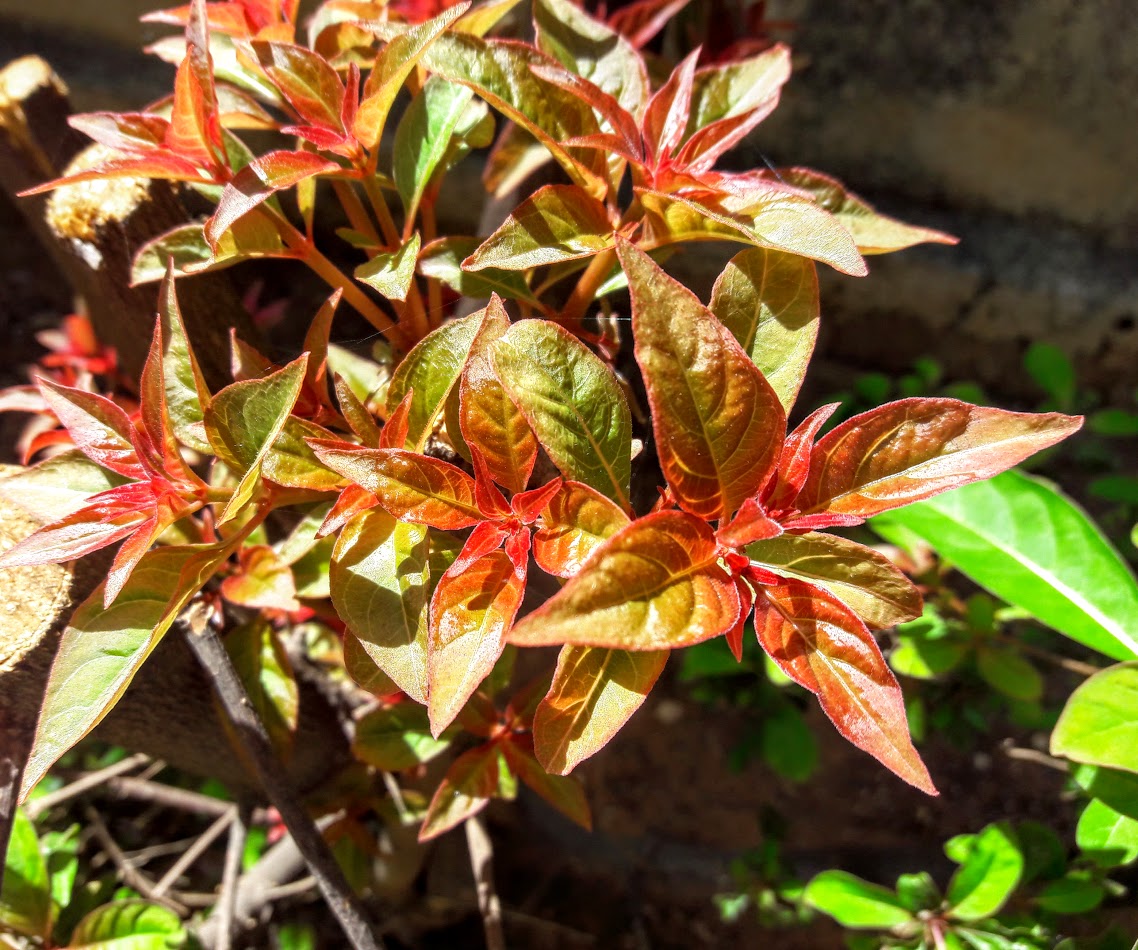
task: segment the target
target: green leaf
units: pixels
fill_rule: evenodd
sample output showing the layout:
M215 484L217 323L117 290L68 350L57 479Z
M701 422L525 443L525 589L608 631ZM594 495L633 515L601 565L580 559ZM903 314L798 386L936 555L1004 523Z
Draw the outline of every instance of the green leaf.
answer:
M520 204L505 221L462 265L464 269L475 271L488 267L516 271L589 257L614 246L615 237L607 208L583 189L574 185L546 185Z
M1088 797L1101 800L1117 811L1134 819L1138 819L1138 774L1099 766L1079 765L1072 770L1072 777L1076 784L1085 791Z
M946 896L952 917L959 920L972 921L984 919L998 912L1008 900L1020 882L1024 866L1024 858L1014 833L1008 824L1002 822L985 827L973 840L967 856L949 884Z
M537 708L533 728L535 751L539 762L549 773L567 775L582 761L602 749L642 704L664 668L669 651L632 651L566 646L561 651L550 689Z
M389 299L405 301L410 290L414 276L420 247L420 237L417 232L395 252L377 254L368 261L355 269L354 275L357 279L378 291L381 295Z
M408 420L407 448L422 452L445 405L447 397L466 364L472 344L484 321L485 311L480 311L444 324L420 341L398 366L388 388L387 409L389 414L395 411L410 390L413 394Z
M891 929L911 922L914 918L895 894L884 887L867 882L843 871L829 870L816 875L806 886L802 897L806 904L832 917L844 927L855 929Z
M1052 733L1051 753L1079 762L1110 767L1138 773L1138 663L1125 663L1108 668L1085 681L1070 697Z
M462 262L473 254L481 243L480 238L449 236L429 243L420 253L418 265L419 273L428 278L438 280L461 296L477 299L487 299L496 293L506 300L514 300L541 307L540 301L533 294L526 282L525 275L519 272L486 267L476 271L467 271L462 268Z
M181 225L147 242L136 252L131 266L130 281L133 287L160 280L166 275L168 262L172 258L175 272L179 274L198 274L222 269L250 259L289 256L277 230L267 218L257 215L241 217L226 231L218 237L216 247L211 247L206 238L203 225L199 223Z
M234 667L245 688L254 709L264 724L278 753L286 755L292 748L299 712L299 693L295 676L286 650L272 624L262 617L238 626L226 634L224 642Z
M340 532L331 559L330 586L333 606L377 666L416 702L427 702L427 608L430 580L428 530L420 525L399 522L382 509L372 509L353 518Z
M3 872L3 886L0 892L0 929L9 929L28 937L47 938L52 924L52 899L49 874L33 823L20 808L14 813Z
M188 939L177 914L162 906L141 900L123 900L104 905L89 913L75 928L69 947L96 950L172 950L186 945Z
M788 702L780 704L765 716L761 724L761 735L760 748L764 762L776 773L794 782L804 782L813 775L818 765L819 755L817 743L801 712Z
M1078 641L1115 659L1138 657L1138 583L1123 560L1082 510L1047 482L1011 470L988 481L966 486L874 519L871 526L889 540L898 526L926 540L939 554L988 591Z
M57 520L80 509L91 495L126 483L127 479L98 465L77 449L71 449L0 479L0 495L32 513L36 513L49 520Z
M442 752L450 745L450 738L436 739L432 737L425 708L416 702L403 702L390 707L373 709L362 717L356 724L353 752L356 757L377 768L392 772L401 771L429 761Z
M1092 879L1083 872L1072 872L1061 879L1050 883L1036 895L1035 902L1038 906L1050 912L1062 914L1087 914L1101 904L1106 892L1102 883ZM1134 857L1138 857L1137 850Z
M319 491L336 491L344 485L343 477L332 471L321 463L308 443L308 439L328 439L332 433L309 421L295 416L289 416L263 459L262 471L265 478L281 486Z
M825 589L844 603L870 626L876 628L890 627L919 617L922 606L920 591L885 556L865 546L834 535L812 532L800 535L785 534L777 538L756 542L746 547L750 559L781 575L800 579Z
M762 372L788 412L795 402L814 348L819 326L819 292L815 264L804 257L761 248L753 248L736 255L716 281L709 308L732 333Z
M1073 365L1062 349L1051 344L1037 341L1031 344L1024 356L1024 367L1040 387L1051 399L1058 409L1068 409L1074 406L1077 382Z
M898 674L920 679L932 679L955 668L963 658L968 648L963 644L951 639L939 639L929 640L917 638L904 638L889 656L889 664Z
M631 463L631 415L626 399L613 371L565 329L544 320L523 320L514 324L493 348L492 359L499 380L524 415L551 459L567 479L582 482L607 496L628 512Z
M786 427L780 399L738 343L689 290L662 271L645 253L622 241L618 247L619 260L629 279L636 361L641 368L650 406L657 450L668 484L681 508L707 520L726 518L763 487L778 462Z
M188 338L177 300L175 283L172 274L167 274L159 292L159 314L163 344L162 371L166 406L174 434L178 441L197 452L213 454L203 423L205 406L210 402L210 394Z
M983 679L1001 693L1015 699L1028 702L1038 701L1042 696L1044 683L1041 675L1031 663L1011 647L994 646L986 645L977 652L977 668Z
M104 609L102 584L80 605L63 633L48 680L33 747L24 776L24 793L31 789L66 751L92 730L116 704L137 671L183 607L229 556L239 537L218 544L155 548L144 555L114 602Z
M1138 860L1138 820L1120 813L1103 801L1096 799L1088 803L1080 816L1076 830L1076 842L1081 850L1097 864L1106 868L1128 865Z

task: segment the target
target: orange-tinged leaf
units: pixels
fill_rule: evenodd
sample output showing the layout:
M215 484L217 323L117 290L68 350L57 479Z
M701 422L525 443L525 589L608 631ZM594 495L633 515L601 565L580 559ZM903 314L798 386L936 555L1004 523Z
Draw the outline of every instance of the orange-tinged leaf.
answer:
M327 466L375 495L380 505L401 521L428 525L445 530L456 530L474 526L484 519L476 504L474 480L459 468L442 460L399 449L341 448L341 443L313 440L312 445L318 458Z
M420 525L399 523L382 509L371 509L356 516L340 531L331 557L329 581L332 604L367 656L400 689L417 702L427 702L427 608L430 578L428 530Z
M950 398L911 398L891 403L851 418L821 438L812 451L809 476L795 505L804 513L821 512L865 517L927 498L949 489L996 475L1076 432L1083 419L1058 413L1018 413L972 405Z
M785 430L785 414L778 396L733 336L693 294L658 267L645 253L622 241L617 252L629 280L636 359L642 371L651 409L658 454L667 482L681 508L708 520L726 518L763 487L777 463Z
M776 474L764 489L763 498L769 510L780 511L791 507L809 476L811 454L817 434L836 409L840 407L840 403L832 403L821 407L812 413L785 439Z
M569 774L579 763L604 747L642 704L666 665L669 651L630 651L588 647L566 646L561 651L550 690L538 707L534 720L533 731L535 750L539 762L549 772L560 775Z
M818 696L821 706L841 734L858 747L872 755L907 782L932 795L937 792L911 740L901 690L870 631L849 608L831 594L799 581L789 580L783 585L758 588L755 609L755 628L762 647L789 677Z
M432 598L428 642L428 707L432 734L438 736L454 719L478 686L492 670L504 646L504 635L512 623L524 594L525 574L517 569L504 550L491 550L469 564L462 557L442 576Z
M74 174L59 178L20 192L19 197L40 194L61 187L85 182L123 177L195 182L212 182L211 177L203 174L196 165L164 149L150 154L111 159Z
M536 563L546 572L559 577L568 578L577 573L591 554L606 540L629 523L629 518L619 506L598 492L579 482L564 482L543 512L533 539L533 553Z
M632 522L599 546L581 569L554 597L514 626L508 641L525 646L568 644L638 650L650 650L686 646L723 634L737 622L740 607L737 590L728 573L717 563L717 543L711 528L699 519L680 511L658 512Z
M804 378L817 336L819 323L819 291L815 264L807 258L764 248L751 248L743 251L732 259L715 283L709 308L732 333L762 372L788 412L793 405Z
M344 668L353 681L361 688L375 696L382 697L389 696L401 692L397 684L376 664L367 651L364 644L349 630L345 631L343 641Z
M512 736L510 740L501 745L508 764L517 777L551 805L588 831L592 829L592 819L588 802L580 782L558 774L549 774L537 761L532 746L532 738L524 733Z
M770 571L823 588L843 602L867 624L875 628L884 628L911 620L922 614L922 597L914 584L883 555L865 546L838 536L811 532L799 535L786 534L773 539L759 541L747 547L748 558Z
M145 153L163 147L169 121L164 117L147 113L117 113L105 111L68 116L68 124L97 142L117 151Z
M222 581L220 588L222 594L233 603L255 609L297 610L300 606L296 599L296 588L291 569L270 546L255 545L242 549L239 560L240 570Z
M220 123L216 108L216 99L211 105L207 100L198 75L191 61L194 54L193 47L188 47L186 57L178 68L175 80L173 107L163 144L176 154L203 168L213 168L217 163L217 156L225 154L221 144Z
M419 841L427 841L449 830L482 810L492 798L500 793L503 770L508 771L501 749L495 744L484 744L466 752L453 763L436 790L419 833Z
M134 429L126 412L107 398L80 389L67 387L40 376L37 381L41 394L51 410L68 431L77 448L98 464L128 478L142 479L147 476L139 458Z
M257 61L265 73L305 124L338 132L343 132L340 119L344 96L344 87L335 69L321 56L302 46L281 42L267 42L258 40L251 43L250 47Z

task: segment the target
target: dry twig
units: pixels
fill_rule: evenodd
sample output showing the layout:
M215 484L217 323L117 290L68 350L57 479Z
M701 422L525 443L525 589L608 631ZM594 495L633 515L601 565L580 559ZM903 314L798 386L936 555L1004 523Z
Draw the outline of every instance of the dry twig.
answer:
M167 893L183 873L196 862L221 834L229 828L235 819L237 811L236 806L230 806L227 813L216 819L178 859L155 885L154 893L160 895Z
M493 851L491 842L483 824L476 815L465 821L466 835L472 870L476 887L478 906L483 922L488 950L506 950L502 922L502 908L493 882Z
M25 810L29 817L34 819L48 810L105 783L109 780L140 767L150 762L149 756L142 754L135 754L104 768L88 773L55 791L28 802L25 806Z
M113 838L97 811L92 806L85 806L84 813L93 834L102 849L117 870L123 883L135 889L144 897L166 907L183 916L188 915L188 908L176 901L155 893L155 885L147 876L132 866Z

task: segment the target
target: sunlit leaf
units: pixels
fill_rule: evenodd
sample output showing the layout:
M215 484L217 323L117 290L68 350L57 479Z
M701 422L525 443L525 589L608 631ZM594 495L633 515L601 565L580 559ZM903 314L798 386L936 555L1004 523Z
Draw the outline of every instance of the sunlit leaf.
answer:
M785 428L785 414L777 395L732 335L687 289L663 272L647 255L624 242L617 248L621 263L629 278L636 359L644 376L661 466L670 488L682 508L708 520L726 518L764 485L777 463Z
M163 359L163 377L166 407L175 436L183 444L199 452L213 453L203 426L205 404L209 402L210 394L188 338L177 300L175 282L171 274L167 274L159 292L159 315L164 348Z
M606 540L630 522L628 516L611 500L585 485L574 482L565 482L543 512L533 539L533 553L536 563L546 572L566 579L577 573L591 554Z
M304 124L342 132L340 117L344 94L344 86L335 70L324 58L303 46L282 42L268 42L255 40L249 46L261 68L296 112Z
M735 256L717 280L712 293L710 309L732 333L762 372L788 412L793 405L803 380L817 337L819 321L819 292L815 265L807 258L760 248L746 250Z
M465 271L460 264L475 252L482 242L478 238L449 236L432 242L424 247L420 253L418 265L419 273L426 277L440 281L461 296L476 299L488 299L495 293L506 299L538 305L538 301L527 284L523 273L495 268L485 267L477 271Z
M288 255L278 231L269 221L259 216L243 216L218 238L216 248L210 246L205 236L203 224L197 223L181 225L145 243L135 254L131 268L130 283L135 286L162 279L167 269L167 261L172 258L177 273L182 274L209 272L231 266L245 260L268 257L282 257Z
M949 915L957 919L969 921L982 920L998 912L1012 895L1022 876L1024 864L1023 855L1013 830L1006 822L986 826L971 842L966 858L948 885L946 899L950 906Z
M436 739L432 737L425 708L417 702L402 702L392 706L373 709L357 721L353 745L353 754L362 761L385 771L401 771L429 761L442 752L450 745L450 739Z
M44 518L62 519L80 509L91 496L123 484L125 480L120 476L102 467L77 450L73 449L50 457L30 467L21 469L0 480L0 496Z
M453 135L473 101L473 93L470 88L432 76L407 107L396 130L393 153L393 179L402 199L407 219L414 219L423 195L447 153Z
M669 650L631 651L566 645L561 651L550 690L538 707L533 726L535 751L539 761L547 771L561 775L569 773L582 761L604 747L642 704L664 668Z
M872 884L844 871L828 870L817 875L806 885L802 898L807 905L828 914L844 927L854 929L875 929L884 930L906 924L913 920L913 916L896 894L881 886Z
M52 905L49 872L40 845L35 827L22 809L16 809L13 815L2 876L3 886L0 892L0 927L26 936L44 939L48 937L52 922Z
M402 301L406 300L414 278L418 253L420 248L420 235L416 232L412 237L395 251L376 254L368 261L355 269L354 276L362 282L372 287L386 298Z
M220 586L221 593L233 603L253 609L298 610L300 605L295 598L296 591L290 567L272 548L265 545L249 545L240 551L240 567L237 572L225 578Z
M63 386L40 376L38 380L40 391L52 412L67 429L77 448L97 463L125 477L139 479L148 477L138 458L133 425L124 410L108 399L80 389Z
M1138 773L1138 663L1128 662L1111 667L1091 677L1078 687L1068 700L1051 736L1051 753L1076 761Z
M129 899L109 903L95 909L80 921L73 932L69 947L96 950L164 950L185 945L187 937L177 914L168 908L147 901Z

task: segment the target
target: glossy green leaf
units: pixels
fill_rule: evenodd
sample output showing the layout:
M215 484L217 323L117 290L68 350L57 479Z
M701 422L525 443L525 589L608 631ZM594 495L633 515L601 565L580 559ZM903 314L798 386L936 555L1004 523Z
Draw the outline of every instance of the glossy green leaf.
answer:
M245 688L253 708L264 725L278 753L286 754L291 751L299 713L299 693L296 678L286 650L276 630L263 617L238 626L226 634L224 642L234 667Z
M118 701L137 671L183 607L233 551L234 540L215 545L157 547L144 555L111 606L104 608L102 584L79 606L63 633L47 683L33 747L25 773L23 788L25 795L61 756L95 727Z
M689 241L728 240L795 254L828 264L840 272L865 277L867 268L846 229L813 202L799 194L776 189L758 192L747 198L737 198L730 202L701 202L681 196L637 188L637 194L646 211L646 235L650 248Z
M427 702L427 606L430 580L428 530L419 525L398 522L382 509L372 509L352 519L340 532L331 559L330 586L333 605L370 658L394 683L418 703Z
M161 280L166 275L168 260L173 259L175 272L179 274L194 274L220 270L248 259L289 256L275 226L261 215L240 217L228 230L219 236L215 248L209 245L201 223L181 225L147 242L136 252L131 265L130 282L134 286Z
M547 771L560 775L568 774L582 761L603 748L643 703L665 667L669 651L630 651L565 645L561 650L550 689L537 708L533 727L534 745L538 760Z
M423 248L419 257L418 270L423 276L439 281L460 295L474 299L489 299L495 292L505 299L540 305L527 284L523 273L495 268L483 268L477 271L465 271L461 265L482 244L479 238L449 236L432 242Z
M1138 583L1129 568L1085 513L1049 483L1012 470L986 482L967 486L873 520L875 530L892 540L900 529L924 539L949 562L990 592L1081 643L1117 660L1138 657Z
M365 714L356 724L353 752L356 757L377 768L393 772L401 771L429 761L442 752L450 745L450 739L436 739L432 737L425 708L416 702L402 702L393 706L376 708Z
M585 485L574 482L564 482L543 513L533 538L533 554L536 562L544 571L559 577L568 578L577 573L591 554L606 540L629 523L629 517L611 500Z
M387 411L390 416L410 391L414 390L408 422L407 448L420 452L430 437L448 396L466 364L471 346L483 323L485 312L481 311L444 324L419 342L397 367L388 389Z
M789 185L809 191L814 195L820 207L831 213L850 232L863 255L888 253L923 243L956 244L957 238L939 231L909 225L879 213L861 198L846 190L842 184L834 179L808 169L794 168L780 170L779 177Z
M910 923L914 918L896 894L883 887L867 882L843 871L829 870L817 875L807 884L802 896L806 904L832 917L844 927L855 929L888 929Z
M760 587L756 595L754 628L764 650L792 680L815 694L827 715L844 738L876 758L904 780L930 794L937 794L931 779L911 740L901 691L870 631L850 609L828 592L794 579L782 584Z
M1072 770L1072 777L1076 784L1091 798L1102 800L1113 809L1129 817L1138 819L1138 774L1099 766L1079 765Z
M884 555L855 542L833 535L812 532L800 535L785 534L777 538L756 542L746 547L750 560L776 573L822 587L843 602L868 625L875 628L889 627L920 617L922 606L920 591Z
M81 920L73 932L69 947L96 950L173 950L187 945L188 937L177 914L168 908L142 900L121 900L98 907Z
M469 9L469 3L457 3L434 18L392 37L382 48L376 58L374 66L363 89L362 98L352 131L356 138L368 149L374 148L380 141L391 106L407 78L430 47L456 19Z
M608 212L603 204L576 185L546 185L522 202L462 265L464 269L475 271L488 267L515 271L589 257L614 246L615 236Z
M265 479L281 486L319 491L336 491L344 486L344 478L321 463L308 443L308 439L325 439L332 435L329 431L307 420L294 416L289 416L263 459L262 469Z
M428 711L433 735L438 736L454 719L481 682L489 675L503 650L505 634L512 624L524 594L525 576L517 571L505 551L498 549L480 557L457 572L449 571L441 577L431 600L428 640Z
M718 564L718 548L710 526L686 513L665 510L634 521L599 546L577 573L555 596L516 625L509 635L510 642L527 646L565 644L639 650L656 650L691 645L724 633L737 622L740 610L738 593L728 574Z
M47 938L52 925L52 898L49 873L35 827L22 809L16 809L13 817L2 874L3 885L0 891L0 930L10 930L28 937Z
M950 906L949 915L958 920L975 921L990 917L1001 909L1018 886L1023 873L1024 859L1017 840L1010 826L1002 822L987 826L972 841L966 857L948 885L946 898Z
M641 368L651 410L657 451L668 484L682 509L709 520L726 518L763 487L777 465L787 424L780 399L732 335L684 286L667 275L645 254L623 241L618 248L618 257L629 280L636 361Z
M814 348L819 326L819 292L815 264L806 258L761 248L752 248L735 255L716 281L709 308L732 333L762 372L788 412L795 402Z
M567 479L585 483L629 511L629 484L631 468L631 414L623 392L612 370L565 329L544 320L525 320L514 324L495 346L491 357L497 376L530 425L547 454Z
M1138 819L1122 814L1103 801L1095 799L1087 804L1080 817L1076 829L1076 842L1081 850L1097 864L1104 867L1118 867L1130 864L1138 859Z
M377 254L354 270L354 277L376 290L386 298L402 301L406 300L414 278L420 246L420 237L417 232L396 251Z
M803 513L822 512L868 516L923 500L958 486L992 477L1076 432L1082 419L1055 413L1018 413L972 405L948 398L912 398L896 401L850 418L818 440L811 453L810 474L796 503Z

